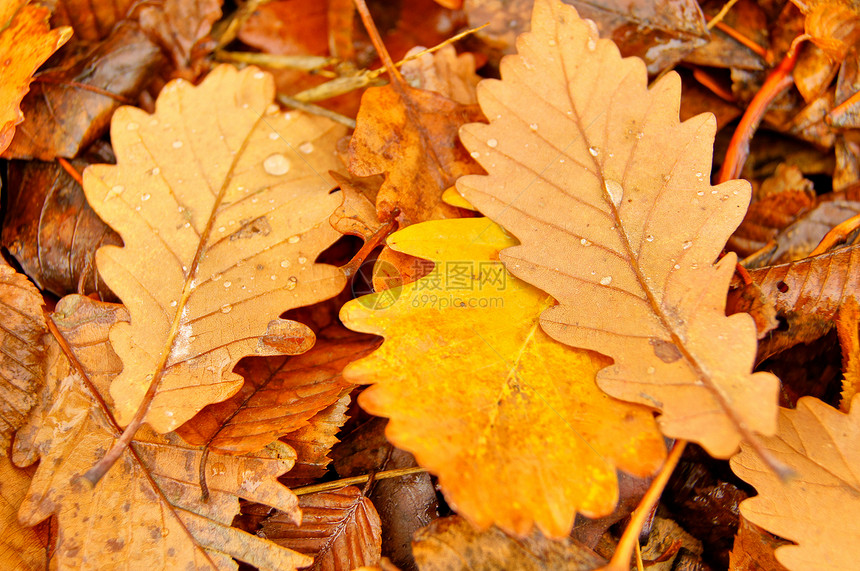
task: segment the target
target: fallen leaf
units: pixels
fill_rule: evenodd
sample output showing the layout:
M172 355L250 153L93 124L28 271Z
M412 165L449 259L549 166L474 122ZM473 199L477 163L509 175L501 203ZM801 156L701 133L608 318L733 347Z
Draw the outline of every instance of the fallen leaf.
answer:
M841 303L836 319L837 331L842 351L842 364L843 376L840 408L841 412L848 412L848 408L854 396L860 392L860 351L860 333L857 328L860 324L860 307L856 297L850 295Z
M799 399L796 410L780 409L778 434L763 439L764 446L795 472L795 476L785 482L773 474L747 446L742 445L742 451L731 460L731 467L738 476L755 487L759 495L744 501L740 506L741 514L749 521L779 536L800 544L780 547L776 551L776 560L792 571L830 570L854 570L860 557L856 540L860 535L860 520L853 516L860 510L860 483L857 476L860 471L860 458L856 444L860 436L860 397L853 398L851 412L845 414L810 396Z
M288 445L296 451L297 459L293 468L286 474L280 477L279 481L291 488L306 485L326 474L327 468L331 461L328 455L332 448L338 441L336 435L347 420L346 414L351 398L347 395L312 417L305 426L284 436L280 440Z
M359 487L349 486L333 492L321 492L299 496L299 505L303 513L303 519L300 527L279 512L263 521L259 534L278 544L313 557L314 561L310 569L314 571L347 571L363 565L374 565L379 562L381 546L381 530L379 518L371 501L363 496Z
M479 210L517 236L523 243L500 254L511 273L548 292L561 304L545 311L540 322L551 336L570 345L605 353L616 362L598 373L598 385L614 397L659 409L661 431L670 437L696 441L716 457L730 457L741 439L774 432L779 382L771 373L750 373L757 349L753 319L744 315L724 316L725 296L736 259L732 253L713 265L731 232L738 226L749 201L749 183L734 180L714 187L708 184L715 124L712 116L701 116L679 123L680 78L671 72L648 88L644 64L634 57L622 60L613 42L598 39L592 27L577 17L576 10L557 1L537 0L530 33L519 37L519 55L504 59L501 81L486 80L479 85L479 101L491 124L471 124L461 129L461 138L491 175L462 177L457 188Z
M730 561L729 571L788 571L777 561L774 553L776 548L786 543L775 539L760 528L741 517L739 529L736 535Z
M16 126L23 121L24 117L19 107L22 100L27 93L34 73L45 61L71 37L73 31L67 27L51 30L48 23L50 12L46 7L36 4L30 5L27 0L6 0L0 7L0 59L3 63L3 83L0 92L0 154L6 149L12 140Z
M17 512L30 484L32 472L15 467L7 456L5 454L0 455L0 526L4 530L0 540L0 559L6 568L18 571L43 571L48 568L48 551L49 535L46 528L34 528L22 525L18 520Z
M229 526L239 507L238 496L280 509L300 519L296 496L276 482L276 477L290 468L295 454L286 446L271 446L260 453L239 457L210 454L206 470L210 496L203 502L198 479L202 449L186 445L174 434L161 436L145 428L94 490L80 476L105 454L121 432L113 418L106 386L121 364L111 349L107 334L111 325L128 317L122 306L102 303L78 296L70 296L60 301L53 319L81 368L75 368L56 342L51 343L47 360L53 399L32 443L42 458L18 513L24 525L34 525L55 513L60 523L56 557L59 569L102 569L120 566L161 568L234 569L233 557L268 569L292 569L310 563L310 559Z
M419 58L407 61L401 68L404 79L413 87L438 93L458 103L465 105L477 105L476 86L481 78L475 73L475 58L473 54L469 53L458 54L452 45L447 45L433 53L425 53ZM423 48L417 47L407 53L407 58L414 52L420 53Z
M860 4L855 0L791 0L794 4L798 6L805 15L805 30L815 44L827 53L833 60L840 62L845 58L848 51L860 41Z
M101 0L95 3L88 0L52 0L53 12L51 18L56 26L61 25L70 26L74 31L74 40L90 42L100 41L109 35L114 26L131 14L132 7L139 2L135 0Z
M86 201L82 188L57 162L23 161L9 161L7 193L9 208L3 222L2 242L19 263L22 268L40 288L60 296L75 293L87 294L96 293L103 299L115 300L115 296L104 283L96 270L95 253L98 247L109 244L120 245L122 240L94 212ZM84 160L73 160L70 164L80 172L90 163Z
M260 450L280 437L307 426L313 416L349 393L353 386L342 378L341 371L351 361L366 355L379 345L379 340L366 336L352 334L351 338L332 340L321 339L307 353L293 357L250 357L240 362L234 371L246 379L240 390L228 400L208 406L176 431L187 442L227 454L240 454Z
M439 484L453 508L476 525L485 528L494 523L507 532L528 535L535 523L549 537L568 535L577 512L595 518L613 511L618 496L616 468L641 476L651 475L662 463L666 450L648 409L613 400L599 390L594 381L594 373L608 362L602 357L555 342L538 327L537 314L553 302L546 294L508 275L496 257L499 250L515 243L498 226L483 218L429 222L397 232L387 240L392 249L438 262L435 271L415 283L348 302L340 315L349 328L387 337L380 350L344 369L344 377L354 382L375 384L359 395L359 404L370 413L391 418L385 434L395 446L413 453L421 466L439 476Z
M123 239L124 247L105 246L97 252L98 269L104 280L128 307L132 323L114 325L110 338L125 367L110 386L120 424L127 425L141 406L146 420L157 432L167 432L186 422L207 404L224 400L239 390L243 379L231 370L246 355L300 354L312 346L313 332L295 321L277 319L285 310L333 297L342 289L346 279L336 267L313 263L317 255L338 237L327 221L339 200L327 192L334 185L321 174L336 166L331 150L344 129L326 119L297 112L281 113L272 103L274 92L271 77L253 67L240 71L226 65L215 68L198 88L178 79L161 90L154 116L127 106L116 111L112 125L112 138L118 165L92 165L84 172L84 189L92 207Z
M511 537L495 527L482 531L476 530L464 519L457 515L436 520L416 534L413 545L416 560L421 571L452 571L510 569L521 571L541 571L547 569L562 571L585 571L597 568L606 562L593 552L569 538L549 540L536 531L526 538Z
M44 381L44 372L42 365L45 351L43 337L47 332L43 310L43 298L37 289L22 275L0 260L0 346L0 414L0 457L5 456L14 434L24 423L30 410L35 406L38 393Z
M344 200L341 205L330 218L331 225L342 234L360 237L366 241L372 237L383 225L378 221L375 205L370 199L357 182L332 171L331 175L338 184Z
M223 0L161 0L153 5L144 5L139 12L138 19L142 28L151 36L155 38L172 60L175 74L190 79L195 77L203 70L195 69L208 50L204 49L197 51L203 44L213 25L222 16L221 7ZM212 41L210 49L215 46Z
M386 222L397 218L401 227L425 220L457 217L461 211L441 201L441 195L462 175L483 172L457 140L457 131L462 124L483 118L475 106L464 106L434 92L415 89L400 82L388 86L369 88L363 96L356 123L356 128L349 145L349 171L362 177L385 173L385 181L379 191L376 203L379 221Z

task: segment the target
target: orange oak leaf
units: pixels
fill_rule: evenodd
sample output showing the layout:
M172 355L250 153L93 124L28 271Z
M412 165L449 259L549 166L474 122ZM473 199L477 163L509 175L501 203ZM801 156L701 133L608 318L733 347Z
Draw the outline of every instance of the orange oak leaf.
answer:
M322 174L336 167L333 146L345 130L327 119L296 112L281 113L275 104L272 77L252 67L241 71L227 65L218 67L197 88L179 79L162 89L153 116L131 107L119 108L112 121L112 138L118 165L92 165L84 173L84 189L92 207L123 239L124 247L102 246L96 256L100 276L128 307L132 322L115 324L110 340L123 362L123 371L110 386L120 424L132 427L146 421L158 432L166 432L183 424L207 404L222 401L238 391L244 381L231 369L245 355L298 354L312 346L314 334L303 324L277 318L284 311L332 297L342 289L346 280L338 268L313 262L338 236L327 222L339 200L327 192L335 185Z
M763 439L765 447L795 472L795 476L785 482L770 471L749 447L742 445L742 451L731 460L731 467L737 475L755 487L759 495L741 502L740 512L748 520L768 531L799 544L776 548L776 559L792 571L826 570L831 571L856 569L860 552L856 539L860 534L860 521L856 516L860 507L860 454L856 443L860 440L860 396L855 396L849 413L843 413L812 397L801 397L795 410L780 409L779 428L776 435Z
M17 511L25 496L32 477L32 470L25 470L15 467L7 456L3 455L0 458L0 528L4 529L0 541L0 558L5 568L20 571L35 571L48 569L48 539L51 533L44 526L35 528L22 525L18 520Z
M500 254L510 272L550 293L560 304L545 311L540 321L549 335L567 344L604 353L616 361L598 373L598 385L614 397L658 408L660 427L667 436L695 441L716 457L729 457L742 439L754 441L754 433L771 434L775 429L779 379L768 373L750 373L756 353L756 328L749 315L724 316L725 296L737 256L730 254L713 265L730 234L741 221L750 197L750 184L738 180L711 187L709 177L715 122L712 115L702 115L679 123L680 78L671 72L648 88L644 64L637 58L622 59L612 41L600 40L591 25L580 19L574 9L556 0L536 0L531 32L520 36L517 55L506 58L501 65L502 81L487 80L478 85L479 101L491 124L471 124L461 129L461 140L491 174L460 178L457 189L483 213L513 233L523 243Z
M354 386L341 377L342 369L353 360L364 356L379 345L379 340L362 335L353 335L335 340L320 339L312 349L300 356L286 357L249 358L240 362L234 371L244 377L245 382L241 390L226 401L207 406L191 420L176 430L189 443L227 454L240 454L259 450L280 437L307 426L312 417L350 392Z
M507 274L497 259L498 251L515 243L500 227L485 219L463 219L428 222L406 228L388 238L392 249L438 262L433 272L414 283L353 300L343 307L340 318L352 329L385 336L386 342L370 356L345 368L344 377L357 383L374 383L359 396L359 404L370 413L390 418L385 434L394 445L413 453L419 464L436 475L449 503L462 515L481 528L494 524L511 533L527 536L535 524L550 537L569 535L577 512L596 518L613 512L618 496L616 468L640 476L650 476L664 461L665 447L648 408L611 399L596 387L594 374L609 362L597 354L568 347L553 340L539 328L538 313L554 303L548 295Z
M299 496L299 504L303 513L302 525L298 526L280 513L276 513L264 520L258 534L278 544L313 557L315 562L309 569L313 571L343 571L378 564L381 552L381 529L379 517L372 503L357 487L350 486L333 492L321 492Z
M47 333L42 307L43 299L39 292L27 278L0 260L0 456L5 456L14 434L24 423L29 412L36 403L38 393L44 381L44 370L42 364L44 353L43 335Z
M208 472L209 500L203 501L197 477L203 449L185 444L176 434L160 435L145 427L95 489L80 478L111 446L122 431L114 420L106 387L121 364L108 339L109 326L128 318L122 306L102 303L78 296L68 296L59 302L54 319L63 343L75 359L73 363L57 342L49 344L48 364L51 399L29 443L42 458L19 510L19 518L25 525L33 525L56 513L60 531L55 556L59 568L96 569L149 566L156 568L236 569L232 557L266 569L290 569L309 564L311 559L229 526L239 511L239 497L283 510L297 521L301 518L296 497L275 479L293 465L294 452L285 445L273 445L258 453L241 456L209 455Z
M37 4L30 5L28 0L5 0L0 6L0 64L3 68L3 81L0 87L0 154L6 149L12 140L16 125L22 122L24 118L19 108L19 104L28 91L33 73L58 49L71 37L72 29L67 27L50 30L48 22L50 12L48 8Z

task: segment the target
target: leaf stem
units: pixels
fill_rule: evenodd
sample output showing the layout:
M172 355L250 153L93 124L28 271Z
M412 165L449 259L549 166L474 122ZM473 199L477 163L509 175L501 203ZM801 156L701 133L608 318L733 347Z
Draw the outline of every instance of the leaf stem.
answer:
M422 473L427 473L426 469L419 467L409 467L407 468L395 469L359 476L341 479L329 482L301 487L291 490L296 496L340 489L348 485L361 484L370 480L371 476L376 480L388 479Z
M355 6L370 37L372 43L390 76L392 83L402 86L405 82L386 48L364 0L354 0Z

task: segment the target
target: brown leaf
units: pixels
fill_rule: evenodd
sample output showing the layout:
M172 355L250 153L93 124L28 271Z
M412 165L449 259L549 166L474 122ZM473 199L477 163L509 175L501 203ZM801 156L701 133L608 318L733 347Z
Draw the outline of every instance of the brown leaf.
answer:
M475 106L464 106L436 93L417 89L397 83L388 86L371 88L365 92L356 121L357 125L349 146L349 172L362 177L385 173L385 181L377 196L378 220L384 223L396 218L402 227L429 219L458 217L460 210L441 201L442 193L461 176L482 171L457 140L457 131L462 124L483 118Z
M774 552L777 547L785 544L785 542L776 540L760 528L741 517L739 531L735 538L730 560L729 571L787 571L785 567L777 561Z
M0 260L0 382L0 451L0 456L5 456L14 434L24 423L29 412L37 402L37 396L44 382L44 371L42 362L44 358L44 346L43 337L47 332L42 308L43 300L39 292L27 279Z
M840 62L845 58L847 51L860 42L860 4L855 0L792 0L802 11L806 17L805 22L806 33L810 35L813 42L821 48L835 61Z
M353 385L341 378L342 369L352 361L368 354L381 343L377 338L353 334L348 338L334 340L320 339L312 349L300 356L290 357L247 358L237 365L235 371L246 379L240 391L224 402L209 405L176 431L187 442L227 454L241 454L259 450L281 437L308 425L311 417L335 403L352 390Z
M854 397L851 412L845 415L811 396L799 399L796 410L780 409L778 434L762 439L768 449L796 473L790 480L782 480L763 464L747 446L742 445L742 451L731 460L732 469L737 475L755 487L759 495L744 501L740 507L742 515L750 521L777 535L800 544L776 549L776 559L792 571L807 571L813 569L846 570L855 569L860 553L856 539L860 534L860 519L853 516L860 510L860 483L857 476L860 471L860 458L856 444L860 438L860 398Z
M297 459L293 468L286 474L280 477L279 481L291 488L305 485L324 475L331 460L328 456L329 452L338 441L336 435L347 420L346 412L351 398L347 395L312 417L305 426L284 436L280 440L294 449L297 455Z
M231 370L246 355L298 354L312 346L312 331L297 322L277 318L286 310L332 297L342 289L346 279L338 269L313 260L338 237L327 221L339 200L327 192L334 185L320 174L336 166L332 150L343 129L326 119L297 112L281 113L272 103L274 92L271 77L252 67L239 72L227 65L216 68L198 88L179 80L163 88L153 116L128 106L116 111L111 127L118 165L92 165L84 172L84 189L94 210L122 236L124 247L102 247L96 255L101 277L129 308L132 323L114 325L110 338L125 367L111 386L120 424L127 425L141 405L152 428L164 433L186 422L206 405L224 400L239 390L243 379ZM318 150L307 154L297 148L310 141Z
M48 20L50 13L48 9L39 5L29 5L27 0L5 0L0 7L0 64L3 68L3 82L0 91L0 154L6 149L12 140L16 126L25 119L19 107L21 101L28 92L33 73L61 46L68 40L72 33L70 28L49 29Z
M331 176L339 185L343 201L341 205L330 217L330 223L340 234L357 236L367 240L375 234L383 225L378 221L375 205L359 185L360 183L337 173L331 172Z
M381 531L379 518L371 501L363 496L359 488L351 486L332 492L321 492L299 496L299 504L303 514L302 525L298 526L282 513L276 513L265 520L259 534L280 545L314 557L314 563L309 569L316 571L347 571L365 565L375 565L379 562L381 545Z
M222 0L161 0L155 5L146 5L140 10L138 19L142 28L155 39L170 56L176 75L191 78L196 77L198 70L194 69L198 59L204 53L196 53L195 49L200 46L208 35L214 23L222 17L221 6Z
M203 450L186 445L174 434L162 436L146 429L138 433L138 438L94 489L80 478L111 446L121 431L113 420L111 406L102 391L121 364L108 343L109 325L123 319L121 306L100 303L77 295L61 299L54 321L90 381L84 381L56 342L49 345L48 366L53 398L32 443L42 459L18 514L23 524L33 525L55 513L59 520L59 535L56 555L58 568L113 568L119 565L159 568L233 568L232 556L262 568L291 569L311 562L305 557L228 526L239 509L238 497L271 505L300 518L296 497L275 481L277 476L290 468L295 454L286 446L271 446L260 453L238 457L210 454L206 468L210 497L203 502L197 477Z
M32 477L32 471L23 470L14 466L8 457L4 453L0 455L0 526L3 530L0 540L0 558L5 568L20 571L43 571L49 568L48 546L50 534L44 526L33 528L19 523L17 514L19 506L24 499Z
M102 280L96 270L95 251L102 245L120 245L122 240L95 213L86 201L82 188L57 162L25 161L10 161L7 190L9 208L3 222L2 241L24 270L41 288L60 296L75 293L87 294L96 293L103 299L116 299L113 294ZM89 163L83 160L75 160L70 163L81 172Z
M731 232L738 226L749 200L749 184L734 180L715 187L708 184L715 124L711 115L678 122L679 77L670 72L648 89L644 64L634 57L622 60L612 42L598 39L592 28L578 17L574 9L557 1L537 0L530 33L519 38L519 55L504 59L501 80L481 82L478 99L491 124L470 124L461 130L461 139L491 174L460 178L458 188L474 206L517 236L523 244L503 251L501 257L510 272L550 293L560 304L545 311L540 322L549 335L568 344L608 354L616 362L598 372L598 385L614 397L660 409L660 426L666 436L694 440L716 457L729 457L741 440L775 431L778 379L768 373L751 373L756 347L754 320L745 315L724 316L725 294L737 259L732 253L713 265Z
M52 20L55 26L63 25L71 27L74 31L74 38L78 41L92 42L99 41L108 36L116 24L130 15L131 8L138 3L137 0L102 0L95 2L89 0L52 0L53 9Z
M421 89L436 92L458 103L465 105L477 105L476 85L482 79L475 73L475 57L470 52L458 55L452 45L447 45L432 54L427 53L416 59L408 61L400 68L403 76L411 86ZM421 51L420 46L413 50Z
M705 44L708 33L698 3L688 0L677 2L662 0L655 2L628 2L616 0L607 0L597 3L580 0L567 0L567 4L574 6L584 18L590 18L596 25L601 34L616 41L625 56L637 56L645 59L651 74L670 67L695 48ZM478 27L490 21L490 26L477 34L490 40L492 46L503 49L505 53L513 53L515 37L528 30L533 0L466 0L465 7L471 26Z
M840 402L840 410L848 413L848 408L854 396L860 392L860 333L857 328L860 324L860 306L855 296L850 295L840 305L836 320L837 331L842 351L842 363L843 375L842 390Z
M3 155L7 158L37 158L43 160L52 160L58 156L72 158L107 131L112 114L124 100L134 99L144 89L164 60L159 48L149 40L135 23L125 22L117 27L109 37L81 56L41 74L21 106L28 119L18 130L12 143Z
M464 518L453 516L436 520L416 534L413 545L416 560L421 571L451 571L513 569L520 571L541 571L547 569L562 571L589 571L606 563L598 555L571 539L550 540L544 537L536 530L528 537L520 539L509 536L495 527L482 531L475 530Z

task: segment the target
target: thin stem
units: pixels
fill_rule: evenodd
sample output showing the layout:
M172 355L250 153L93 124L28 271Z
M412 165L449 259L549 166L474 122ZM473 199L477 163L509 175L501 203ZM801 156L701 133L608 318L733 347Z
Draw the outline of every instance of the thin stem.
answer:
M324 483L306 486L291 490L296 495L305 495L315 493L340 489L346 486L368 482L372 476L368 475L357 476ZM372 475L374 479L379 480L400 477L427 472L426 469L419 467L409 467L378 472Z
M364 0L354 0L358 12L374 46L391 78L392 83L402 86L405 82L402 76L393 61L374 23L371 15Z

